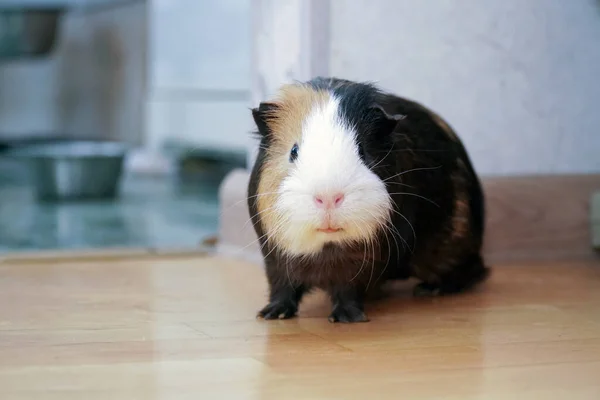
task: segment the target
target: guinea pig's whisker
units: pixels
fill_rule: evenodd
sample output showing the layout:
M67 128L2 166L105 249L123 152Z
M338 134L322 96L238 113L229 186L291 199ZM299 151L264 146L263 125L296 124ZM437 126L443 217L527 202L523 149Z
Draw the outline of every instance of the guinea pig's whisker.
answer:
M240 251L242 251L246 249L262 239L266 237L267 237L267 239L260 247L261 252L264 246L265 246L267 242L270 238L269 235L269 231L251 242L242 248ZM273 233L272 238L276 232L282 227L285 222L285 221L280 222L282 223L277 224L275 228L273 229Z
M240 252L244 250L258 242L266 236L268 241L270 237L267 237L269 233L268 232L255 239L240 249ZM282 227L282 226L285 221L282 222L277 224L273 231L274 231L274 233L278 231L278 229ZM252 220L251 216L245 223L242 229L244 229L247 224ZM260 251L266 245L267 241L265 241L260 247ZM273 211L268 209L274 208L274 206L268 208L260 212L269 211ZM259 215L260 213L259 213L255 215Z
M372 251L372 257L371 270L369 280L366 287L366 291L368 291L369 287L373 277L373 273L375 268L375 243L373 243L373 238L370 239Z
M393 148L393 144L392 146L383 158L374 165L369 167L371 169L372 169L378 166L382 161L386 159L388 155L392 152Z
M249 247L253 245L258 242L268 234L265 234L253 240L242 248L241 247L240 252L243 251ZM261 249L262 250L264 243L258 247Z
M401 172L385 179L384 178L383 182L386 182L392 179L410 172L425 170L430 170L437 169L442 167L442 165L438 165L440 166L432 167L423 167L415 168Z
M249 196L241 200L235 202L227 206L220 214L222 216L224 212L229 211L231 208L236 206L250 199L268 195L278 194L278 192L269 192L267 193L263 193L252 196Z
M387 229L384 229L383 232L386 239L388 252L388 258L384 267L375 281L375 285L377 283L381 277L385 272L390 262L391 254L392 253L388 250L391 249L391 246L387 232ZM398 246L397 242L396 241L396 246ZM381 225L385 226L385 223ZM393 233L392 236L393 238Z
M428 198L414 193L406 192L398 192L394 193L389 193L389 195L405 195L414 196L425 200L431 203L439 208L440 207L437 203L432 200Z
M411 246L409 244L400 233L397 228L393 225L388 225L388 227L394 231L402 241L403 243L403 247L406 246L411 253L414 253L414 245L412 249Z
M290 287L292 287L294 290L295 292L295 288L292 282L290 275L289 258L286 257L285 261L286 269L286 273Z
M403 214L398 211L393 209L392 211L399 215L402 218L406 221L411 229L413 234L413 238L415 242L412 247L416 246L416 241L417 239L415 230L412 224L411 223Z
M391 197L389 197L395 208L399 208L399 207L396 201L390 196Z
M363 269L366 261L367 253L367 249L365 246L363 249L363 260L360 267L358 272L356 274L349 282L351 282L359 276ZM360 227L360 225L354 221L353 221L356 226L361 234L361 236L364 232L364 229Z
M415 186L407 184L400 182L387 182L384 184L389 185L398 185L412 188L416 188Z
M399 238L403 241L403 246L406 245L408 249L412 252L415 252L413 248L412 250L408 243L402 236L398 230L393 224L386 222L387 223L381 223L379 224L382 229L389 229L390 232L395 241L395 238L392 229L397 233ZM374 219L375 219L375 217L370 211L366 211L371 214ZM398 211L391 209L395 212L399 212ZM397 247L398 251L399 251L398 245ZM413 231L414 233L414 228Z
M271 240L271 239L277 235L279 231L287 221L286 219L282 219L282 220L273 231L271 235L267 237L267 241ZM277 249L278 246L273 246L273 247L264 257L265 259L269 257L268 256L272 254L275 249Z
M413 149L407 148L405 149L399 149L394 151L395 153L400 152L448 152L453 150L441 149Z
M371 268L370 277L366 287L367 291L369 287L372 280L374 270L375 266L375 244L376 236L369 236L369 237L366 243L366 251L370 245L372 254L371 261ZM371 212L367 210L368 214L369 213L376 221L377 219Z
M269 232L266 232L261 236L254 240L248 245L245 247L247 247L264 238L267 237L267 241L268 239ZM266 243L266 240L265 243L264 243L260 246L261 250ZM273 229L276 231L277 229L278 228Z
M387 230L391 235L395 243L397 254L396 252L397 258L397 262L401 261L400 260L400 247L393 230L392 229L393 227L398 235L403 241L403 249L405 245L405 240L395 228L393 224L387 225L389 224L384 224L384 225Z
M385 229L391 234L392 238L394 241L396 249L397 261L398 263L400 259L400 252L399 245L398 241L397 241L393 231L391 229L386 223L385 225ZM388 258L388 263L389 261L389 256ZM403 246L404 248L404 243Z
M262 214L268 211L274 212L273 211L273 209L276 208L276 204L272 206L267 208L255 214L254 217L257 217ZM250 217L245 223L242 227L243 230L249 222L252 221L253 217Z
M252 196L248 196L247 199L255 198L258 197L268 195L278 194L280 192L276 191L272 191L274 192L266 192L258 194ZM243 199L242 201L244 201Z
M277 248L277 246L273 246L273 247L264 257L266 260Z
M384 267L375 281L374 285L375 284L376 284L383 275L387 269L387 268L389 265L390 261L391 253L389 250L391 247L388 236L387 231L387 229L383 229L383 232L385 237L388 244L388 257L387 261ZM396 241L396 245L397 247L397 243Z
M411 249L407 242L402 236L395 226L391 223L382 224L382 228L387 238L387 232L390 233L395 243L396 247L397 262L400 263L400 250L398 242L396 239L394 232L394 230L403 243L403 249L405 245L413 254L414 250L415 249ZM386 271L389 264L391 253L388 256L388 261L381 272L377 279L376 278L375 285L379 281ZM389 245L388 248L392 248Z
M279 233L283 227L287 222L287 219L285 218L280 217L276 222L271 230L267 230L266 234L267 236L267 241L272 239L279 234Z

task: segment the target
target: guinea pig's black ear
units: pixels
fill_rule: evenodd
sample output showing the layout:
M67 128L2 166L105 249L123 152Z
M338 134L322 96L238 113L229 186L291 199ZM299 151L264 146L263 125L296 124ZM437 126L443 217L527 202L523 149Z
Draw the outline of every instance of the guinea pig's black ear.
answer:
M267 120L272 117L275 112L276 112L278 107L275 103L265 102L261 102L258 108L253 108L252 111L253 118L258 130L261 135L265 135L268 133L268 129Z
M376 117L376 124L378 129L378 133L382 135L386 135L393 132L398 123L398 121L403 120L406 116L402 114L392 114L387 111L382 105L378 104L374 104L370 107L374 113Z

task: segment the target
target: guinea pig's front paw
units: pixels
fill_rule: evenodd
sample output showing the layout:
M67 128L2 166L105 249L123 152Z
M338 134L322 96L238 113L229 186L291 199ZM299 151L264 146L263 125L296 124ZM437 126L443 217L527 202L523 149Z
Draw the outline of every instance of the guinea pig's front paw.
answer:
M336 305L328 318L329 322L336 323L336 322L343 323L347 323L368 322L369 320L367 316L364 311L355 305L351 304L349 305Z
M286 302L279 301L275 302L271 302L261 310L259 312L257 316L266 320L281 319L288 319L294 317L296 314L298 309L296 305L291 302Z

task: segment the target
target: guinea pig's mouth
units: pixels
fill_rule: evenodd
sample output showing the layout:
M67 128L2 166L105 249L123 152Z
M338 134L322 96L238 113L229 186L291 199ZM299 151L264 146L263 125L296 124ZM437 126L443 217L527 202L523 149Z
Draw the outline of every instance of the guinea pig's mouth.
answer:
M343 230L340 228L335 228L329 227L327 228L319 228L316 230L323 233L327 233L329 234L339 232Z

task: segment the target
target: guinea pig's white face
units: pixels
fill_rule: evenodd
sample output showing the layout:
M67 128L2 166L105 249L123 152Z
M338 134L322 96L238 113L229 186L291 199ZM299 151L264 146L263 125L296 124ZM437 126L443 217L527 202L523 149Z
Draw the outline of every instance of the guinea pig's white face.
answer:
M392 206L391 201L383 181L365 165L360 156L355 131L340 117L338 100L331 96L326 103L314 106L303 122L301 129L301 137L289 150L286 162L290 163L287 174L279 186L277 199L274 206L281 217L279 226L275 227L279 244L282 249L293 255L309 255L320 251L327 242L347 243L372 240L374 235L388 221Z

